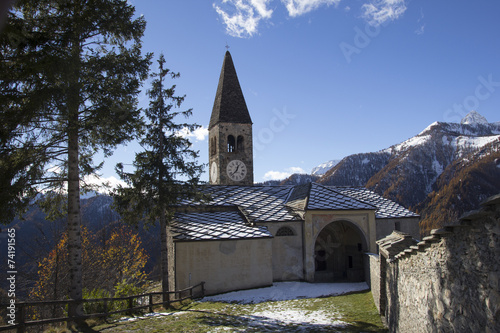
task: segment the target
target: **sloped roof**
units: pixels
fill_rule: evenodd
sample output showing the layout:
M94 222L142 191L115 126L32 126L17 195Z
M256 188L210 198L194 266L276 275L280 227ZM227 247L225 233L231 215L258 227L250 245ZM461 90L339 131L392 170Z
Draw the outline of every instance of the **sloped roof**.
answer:
M252 124L251 118L241 89L232 58L228 50L225 54L217 89L212 112L209 125L209 129L221 122L236 123L243 123Z
M230 240L256 238L271 238L272 236L267 228L259 226L251 226L240 212L236 211L222 211L218 212L200 212L182 213L176 214L175 219L171 224L172 232L179 234L173 237L177 240L187 240L191 241L198 240Z
M285 205L285 203L294 186L246 186L230 185L226 186L222 185L207 185L201 187L200 191L210 196L211 200L203 203L186 201L182 202L181 205L191 205L198 206L205 205L209 207L220 206L238 206L252 222L285 221L301 220L301 218Z
M339 192L333 187L324 186L316 183L310 183L302 185L295 186L287 203L289 207L300 210L358 210L363 209L374 210L376 207L367 202L361 201L347 195Z
M176 213L175 218L172 224L173 231L180 234L176 236L176 240L212 240L269 237L267 230L255 225L256 222L275 222L302 221L304 212L310 210L375 210L376 218L418 217L419 216L390 200L384 198L364 188L348 187L333 187L312 183L296 186L290 185L278 186L250 185L246 186L230 185L204 185L199 190L210 197L209 201L201 202L183 201L180 206L191 207L192 211Z
M377 207L376 214L376 218L398 218L415 217L419 217L419 215L409 210L397 203L391 200L385 198L379 195L374 192L363 187L333 187L337 191L343 194L362 201L367 202Z
M310 210L373 210L377 207L366 202L361 201L342 193L336 191L334 187L328 187L315 183L311 183L311 188L306 209Z

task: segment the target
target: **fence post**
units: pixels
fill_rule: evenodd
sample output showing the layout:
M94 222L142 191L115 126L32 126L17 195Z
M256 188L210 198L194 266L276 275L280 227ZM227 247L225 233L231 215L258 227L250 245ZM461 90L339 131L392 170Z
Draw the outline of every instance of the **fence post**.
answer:
M104 312L107 318L108 314L108 300L106 299L104 299Z
M128 299L128 303L129 315L132 316L133 314L132 310L133 306L133 298L131 295Z
M149 295L149 312L152 313L153 313L153 295L151 292Z
M19 315L18 321L18 325L17 332L20 333L24 333L25 331L25 308L24 304L18 304L19 308L19 310L18 317Z

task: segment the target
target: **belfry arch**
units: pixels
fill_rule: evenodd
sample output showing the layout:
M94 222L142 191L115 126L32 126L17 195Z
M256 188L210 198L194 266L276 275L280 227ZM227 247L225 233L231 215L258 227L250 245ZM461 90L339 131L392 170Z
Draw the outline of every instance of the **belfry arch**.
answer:
M327 225L319 232L314 245L314 262L315 266L314 279L315 282L358 282L365 281L364 266L364 254L368 249L367 241L363 232L355 224L345 220L331 222Z

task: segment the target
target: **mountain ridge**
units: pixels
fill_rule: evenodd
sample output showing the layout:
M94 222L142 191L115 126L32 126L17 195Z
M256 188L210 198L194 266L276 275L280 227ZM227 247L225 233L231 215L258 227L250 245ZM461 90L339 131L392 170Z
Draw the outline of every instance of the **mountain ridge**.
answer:
M343 186L364 186L389 199L393 200L422 215L422 233L428 233L430 229L442 226L444 223L451 222L468 209L472 209L484 198L500 192L500 183L495 181L496 177L500 180L500 167L496 167L500 160L500 122L488 123L486 119L477 112L473 111L464 117L461 123L433 122L418 134L400 143L376 152L354 154L347 156L321 176L316 182L326 185ZM458 184L455 178L467 176L466 190L459 186L451 187L446 184ZM432 213L431 207L439 207L436 203L437 197L446 197L442 201L439 216ZM460 192L462 204L454 202L451 198L458 197ZM293 179L293 175L281 183L286 183ZM488 186L483 179L491 179ZM428 221L428 216L432 216L433 221Z

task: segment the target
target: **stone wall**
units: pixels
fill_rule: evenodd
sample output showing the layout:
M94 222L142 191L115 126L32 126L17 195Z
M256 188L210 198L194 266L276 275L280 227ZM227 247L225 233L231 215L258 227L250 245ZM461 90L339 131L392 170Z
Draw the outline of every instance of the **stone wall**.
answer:
M230 291L270 286L273 282L272 254L272 238L257 238L256 239L203 241L195 241L175 242L176 290L180 290L199 283L205 280L205 291L207 295L216 294Z
M273 281L291 281L302 280L304 276L303 261L303 253L302 242L303 238L302 227L302 221L288 221L286 222L277 222L257 223L257 225L266 226L270 232L274 237L272 240L272 255ZM284 227L288 227L293 233L293 235L279 236L277 235L277 231Z
M500 194L487 200L480 210L472 212L462 218L459 224L432 231L430 236L424 238L422 242L394 251L401 242L401 235L392 234L380 241L380 263L374 263L374 267L379 267L380 277L380 286L374 285L372 276L372 290L377 289L374 293L375 300L391 332L500 332Z
M394 230L398 230L410 235L416 239L420 239L420 234L419 223L420 217L408 217L404 218L376 218L376 239L378 240L383 238L390 234Z
M366 280L370 287L376 307L380 310L380 266L379 255L374 254L370 253L367 253L368 259L364 262L369 266L365 268L365 272L367 272Z

